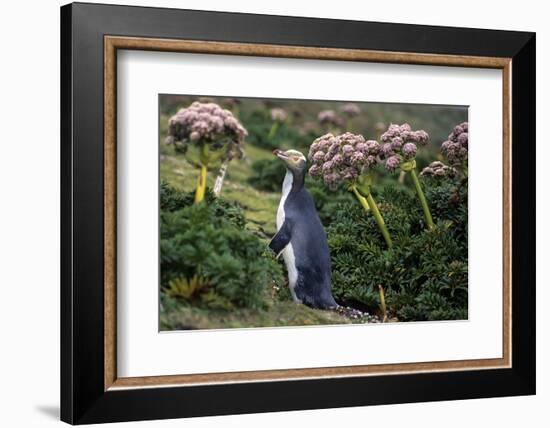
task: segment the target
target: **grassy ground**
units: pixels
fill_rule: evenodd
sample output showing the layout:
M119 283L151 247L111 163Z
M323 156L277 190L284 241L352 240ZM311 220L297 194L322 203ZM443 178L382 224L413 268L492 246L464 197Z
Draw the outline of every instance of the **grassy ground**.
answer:
M335 324L351 324L351 320L332 311L313 310L303 305L296 304L292 302L274 302L267 311L257 311L246 309L239 309L231 311L223 311L207 310L183 305L172 311L161 313L161 330L213 329L228 328L270 327L285 326L305 326Z

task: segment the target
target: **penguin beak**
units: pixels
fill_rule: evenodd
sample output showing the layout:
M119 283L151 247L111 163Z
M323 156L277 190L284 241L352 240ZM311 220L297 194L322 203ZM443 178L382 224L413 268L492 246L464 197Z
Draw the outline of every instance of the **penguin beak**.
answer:
M273 149L273 154L283 161L286 161L290 158L284 154L286 153L279 149L275 149L274 151Z

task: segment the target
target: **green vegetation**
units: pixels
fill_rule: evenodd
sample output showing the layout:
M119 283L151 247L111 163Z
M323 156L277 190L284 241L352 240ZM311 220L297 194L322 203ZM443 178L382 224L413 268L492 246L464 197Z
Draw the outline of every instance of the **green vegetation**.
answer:
M268 249L267 244L276 231L275 221L285 169L273 156L272 150L294 148L308 155L312 142L329 130L317 120L318 111L330 109L340 113L339 103L263 100L198 99L203 103L214 102L230 110L249 135L239 145L245 155L231 162L218 198L213 193L219 173L219 162L209 162L205 182L200 184L203 202L195 205L197 190L197 165L191 144L184 154L174 148L177 144L165 144L169 119L198 98L185 96L162 96L160 109L161 243L161 326L163 330L208 328L288 326L369 322L336 312L315 310L292 302L286 281L285 267ZM373 165L366 191L365 186L329 188L321 181L306 176L306 186L312 195L328 237L332 261L334 295L338 302L394 321L467 319L468 288L467 249L467 165L461 174L430 174L443 159L439 147L455 124L467 120L467 110L446 107L381 104L360 104L362 112L339 123L338 132L350 131L378 141L390 122L409 122L430 132L430 142L415 155L416 167L424 172L418 176L406 173L401 178ZM374 201L380 218L364 209L369 197ZM425 207L429 208L434 227L429 231ZM275 120L273 110L283 110L285 115ZM419 204L419 186L425 201ZM385 228L392 243L380 232Z
M188 205L192 195L179 193L163 182L161 189L161 236L160 243L161 265L161 286L170 297L178 297L187 303L209 308L229 310L238 307L260 309L266 306L264 295L268 286L283 286L283 280L281 268L272 255L267 253L266 245L252 233L245 229L244 215L237 205L209 195L207 203Z
M391 187L386 187L376 196L393 240L393 247L386 249L375 220L372 216L366 216L358 204L349 202L339 204L329 216L335 219L327 229L333 265L333 291L337 300L351 306L376 311L380 304L379 285L384 287L387 306L391 316L403 321L418 320L467 319L468 282L467 267L468 258L467 237L467 188L456 181L437 182L431 180L426 186L426 196L432 205L432 210L438 221L437 227L432 230L427 230L421 210L415 198L411 193Z
M281 188L281 184L286 172L286 169L283 163L276 159L263 159L254 162L251 166L254 173L247 180L249 184L257 189L272 192L276 192Z

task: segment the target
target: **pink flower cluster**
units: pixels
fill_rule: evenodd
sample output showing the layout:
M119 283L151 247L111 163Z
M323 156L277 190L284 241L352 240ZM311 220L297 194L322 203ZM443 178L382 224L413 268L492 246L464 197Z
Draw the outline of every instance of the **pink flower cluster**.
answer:
M362 174L367 172L370 168L376 164L379 151L379 146L378 142L371 140L366 141L362 135L357 135L349 132L336 136L330 133L324 135L316 139L310 147L308 158L313 165L310 167L309 172L312 177L320 177L331 188L335 188L344 182L352 183Z
M326 125L339 127L343 125L343 123L342 119L338 116L334 110L324 110L318 113L318 120L322 125Z
M348 104L344 104L341 108L341 112L347 116L351 118L357 116L361 113L361 109L360 108L357 104L353 103L346 103Z
M445 164L439 161L434 161L422 170L420 174L421 176L438 177L453 177L457 175L457 171L456 169Z
M464 122L454 128L452 133L448 136L448 140L444 141L441 146L441 150L452 165L462 165L467 161L468 155L468 122Z
M218 105L214 103L202 103L195 100L189 107L180 109L176 114L169 119L168 136L166 139L166 144L196 142L215 143L219 144L219 140L228 139L233 142L241 143L248 134L246 130L230 111L222 108Z
M272 120L276 122L284 122L287 118L288 117L287 113L284 109L280 108L272 108L270 112Z
M423 130L419 130L413 131L410 125L406 123L401 125L391 124L387 130L382 134L381 139L383 143L380 149L381 155L381 159L385 160L385 168L390 171L393 171L400 166L402 162L410 161L415 158L417 151L417 145L426 145L428 141L429 137L428 133Z

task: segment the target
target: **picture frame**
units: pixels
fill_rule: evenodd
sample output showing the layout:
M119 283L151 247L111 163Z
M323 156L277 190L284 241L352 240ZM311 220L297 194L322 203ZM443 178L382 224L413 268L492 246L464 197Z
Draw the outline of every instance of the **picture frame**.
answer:
M534 33L213 12L74 3L61 7L61 420L77 424L353 406L535 394L535 37ZM502 358L490 359L268 370L164 376L122 377L117 376L117 226L117 55L119 50L225 55L482 68L502 70L503 213Z

